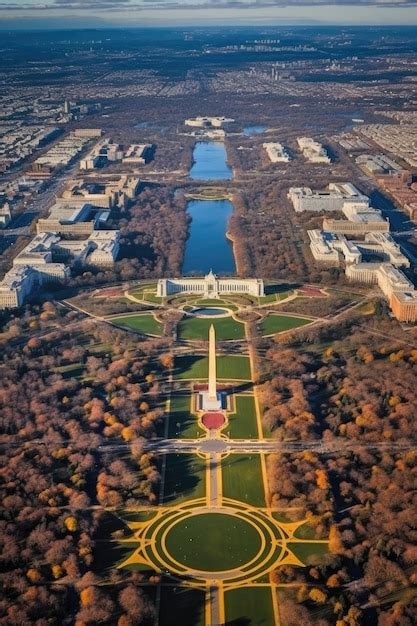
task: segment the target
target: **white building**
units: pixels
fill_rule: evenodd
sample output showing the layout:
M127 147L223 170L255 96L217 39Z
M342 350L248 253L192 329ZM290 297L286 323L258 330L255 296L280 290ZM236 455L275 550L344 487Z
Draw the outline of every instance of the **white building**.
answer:
M71 201L59 201L51 207L48 217L39 219L36 226L38 233L49 232L54 232L69 235L80 235L92 233L96 229L103 225L108 221L110 214L110 209L97 209L89 203L82 201L78 204L75 204Z
M325 148L320 143L316 141L312 138L306 137L302 137L297 139L298 146L302 152L305 159L312 163L331 163L331 160Z
M109 266L114 264L119 251L119 231L111 231L94 231L87 239L77 240L63 240L57 233L51 232L38 233L34 238L13 260L13 266L0 283L0 309L11 308L21 306L28 295L32 292L34 288L50 281L65 281L70 275L69 264L75 264L101 266Z
M374 232L389 232L390 225L389 220L384 218L379 210L361 202L344 202L342 210L347 219L343 220L328 218L323 219L323 230L341 234L352 234L356 235Z
M150 154L152 148L152 144L131 144L127 149L124 154L122 158L122 163L126 164L135 165L145 165Z
M410 267L410 261L403 253L399 245L397 244L389 233L373 232L375 233L369 233L365 235L365 241L360 243L360 247L364 250L374 252L382 255L385 261L389 261L393 265L399 267Z
M53 253L55 245L59 242L60 238L56 233L49 232L37 234L31 242L13 259L13 267L22 266L27 266L36 271L42 274L42 282L50 280L65 280L69 275L69 269L62 263L54 262Z
M277 142L267 142L263 143L263 147L266 151L269 158L272 163L283 162L290 162L290 157L286 149L281 143Z
M222 116L209 117L205 116L199 116L195 118L190 118L185 120L184 124L191 127L208 128L220 128L224 126L234 122L235 120L231 118L227 118Z
M123 157L123 151L118 143L111 143L109 139L104 139L97 143L86 157L80 160L80 170L92 170L104 163L120 161Z
M315 229L307 231L310 241L310 249L315 260L322 262L330 263L338 266L340 263L340 255L342 255L346 264L356 264L361 262L362 255L356 242L347 240L343 235L337 235L330 232Z
M346 203L360 203L365 206L369 206L369 201L368 197L364 195L351 183L329 183L327 190L321 191L314 191L308 187L292 187L289 189L288 196L292 203L296 212L311 211L315 212L328 211L337 211L342 210Z
M352 281L367 284L377 284L377 271L381 264L379 263L361 263L354 265L350 265L346 267L346 271L345 273L348 279Z
M58 201L63 201L74 206L87 203L93 205L94 207L111 208L115 206L124 207L138 195L141 182L138 177L131 175L110 175L103 182L88 178L72 181L71 182Z
M204 277L196 278L159 279L158 283L157 290L157 297L164 297L178 293L200 295L207 298L218 298L222 295L240 295L247 294L259 297L264 296L264 285L262 279L219 278L212 271Z
M361 264L349 266L346 270L346 276L352 281L368 284L374 284L378 285L388 302L394 316L399 320L405 322L416 322L417 318L417 291L411 281L397 268L388 263L359 263Z
M117 257L120 247L119 241L121 232L113 230L109 230L107 231L96 231L91 234L88 240L92 250L86 259L86 263L90 265L103 266L109 266L113 265Z
M310 241L310 249L315 260L338 266L339 264L339 255L334 246L334 241L337 237L331 233L319 230L319 229L307 230Z

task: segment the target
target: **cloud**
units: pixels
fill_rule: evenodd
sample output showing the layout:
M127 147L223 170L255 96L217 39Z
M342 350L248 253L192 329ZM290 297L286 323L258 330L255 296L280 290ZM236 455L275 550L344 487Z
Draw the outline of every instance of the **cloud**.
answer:
M216 9L228 8L233 9L311 7L322 7L327 6L340 7L344 6L398 8L417 7L417 0L51 0L43 2L31 2L27 1L9 2L0 0L0 12L4 14L8 12L29 12L34 16L47 11L51 14L57 13L63 10L74 10L79 15L91 13L98 15L113 12L140 12L151 8L156 9Z

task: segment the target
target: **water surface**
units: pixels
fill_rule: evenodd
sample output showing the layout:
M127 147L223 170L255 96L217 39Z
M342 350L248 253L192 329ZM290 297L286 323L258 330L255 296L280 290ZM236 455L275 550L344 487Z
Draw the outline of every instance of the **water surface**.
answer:
M250 136L259 134L263 134L267 129L267 126L263 125L250 125L252 126L248 126L243 129L243 134L246 136Z
M207 141L203 142L199 142L195 145L193 153L193 162L189 175L194 180L231 180L233 176L232 170L227 163L227 155L225 147L222 142Z
M226 236L228 220L233 210L233 204L228 200L193 200L188 202L187 209L192 219L190 226L189 236L186 245L183 267L183 274L205 275L212 269L214 273L223 274L235 274L235 264L232 246Z

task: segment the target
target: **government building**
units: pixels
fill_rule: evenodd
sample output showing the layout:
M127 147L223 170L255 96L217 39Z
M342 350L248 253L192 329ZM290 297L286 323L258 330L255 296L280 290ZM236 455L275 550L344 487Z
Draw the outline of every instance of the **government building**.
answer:
M218 278L212 271L204 277L200 278L185 278L163 279L158 280L157 293L158 298L176 294L192 294L199 295L206 298L217 298L228 295L242 295L246 294L258 297L264 296L264 285L262 279Z

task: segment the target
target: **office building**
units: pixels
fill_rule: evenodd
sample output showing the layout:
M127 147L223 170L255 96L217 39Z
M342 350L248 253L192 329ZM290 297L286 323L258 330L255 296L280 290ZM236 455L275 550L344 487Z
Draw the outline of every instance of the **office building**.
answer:
M48 217L39 219L36 226L38 233L47 232L54 232L64 235L86 235L104 226L108 221L110 214L110 210L97 208L90 204L85 202L75 205L69 202L60 201L51 207Z
M320 143L316 141L312 138L306 137L302 137L297 139L298 145L303 154L304 158L308 161L312 163L323 163L328 164L332 162L325 148Z
M288 197L291 201L296 212L310 211L314 212L329 211L341 211L346 203L360 203L369 207L369 201L368 197L364 195L351 183L330 183L327 189L322 191L314 191L308 187L291 187L288 192Z
M267 142L263 144L263 147L266 151L269 158L272 163L285 162L290 162L290 157L287 151L284 146L280 143L276 142Z

